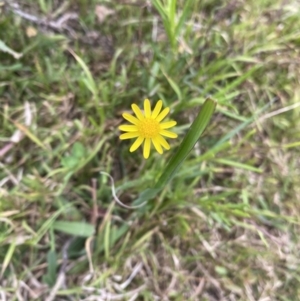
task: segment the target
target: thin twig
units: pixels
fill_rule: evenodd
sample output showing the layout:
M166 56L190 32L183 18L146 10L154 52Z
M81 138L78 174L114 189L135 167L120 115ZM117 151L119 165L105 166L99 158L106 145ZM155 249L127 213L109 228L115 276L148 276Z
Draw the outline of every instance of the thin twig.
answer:
M67 263L68 263L68 255L67 251L69 247L72 240L73 239L69 239L64 245L62 251L62 264L56 282L51 291L49 295L46 300L47 301L51 301L55 300L56 295L58 291L65 283Z
M300 102L298 102L292 105L288 106L287 106L283 108L277 110L264 115L258 119L260 120L258 121L261 121L275 116L281 114L290 110L292 110L300 106Z
M98 214L97 196L97 180L93 178L92 181L92 195L93 207L91 217L91 224L95 226L97 222Z
M78 18L78 14L73 12L64 14L64 15L55 21L50 21L45 18L40 18L36 16L23 11L19 8L19 5L15 3L7 3L9 7L12 12L27 20L37 24L47 26L57 30L61 30L63 29L67 30L72 31L70 27L66 25L67 21L69 20L76 19Z
M105 172L100 172L100 174L104 175L110 178L111 182L111 187L112 195L115 201L121 206L127 209L136 209L141 207L145 205L146 203L146 201L139 205L135 206L128 206L121 202L117 196L115 190L114 180L112 176L109 174Z
M141 263L140 261L139 264L138 262L134 268L133 268L132 272L126 281L119 285L117 286L122 290L124 290L132 281L140 271L142 269L143 265L142 261Z

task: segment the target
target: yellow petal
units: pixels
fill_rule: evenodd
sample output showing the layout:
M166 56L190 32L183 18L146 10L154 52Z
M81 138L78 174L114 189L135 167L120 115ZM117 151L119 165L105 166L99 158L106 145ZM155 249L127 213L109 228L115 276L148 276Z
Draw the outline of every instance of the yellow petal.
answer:
M150 116L154 119L157 117L161 110L162 106L162 104L163 104L161 100L159 100L156 105L152 113L152 116Z
M154 119L157 119L155 120L159 122L165 118L168 113L169 113L170 109L168 107L166 108Z
M130 148L130 152L135 152L133 151L137 150L138 147L143 143L144 139L143 137L138 137L135 141Z
M150 138L146 138L144 144L143 155L146 160L148 158L150 154L151 142Z
M170 146L166 140L160 135L159 134L156 138L157 140L165 149L169 150L170 148Z
M177 138L178 136L177 134L170 131L164 130L162 130L161 129L160 134L169 138Z
M144 115L143 114L139 108L136 104L133 104L131 105L132 109L139 120L143 120L144 119Z
M140 135L139 132L128 132L130 133L125 133L120 135L120 139L122 140L134 138L138 137Z
M133 124L135 124L135 125L139 124L139 120L135 117L130 114L126 113L123 113L122 115L124 119L125 119Z
M144 108L145 116L146 118L150 118L151 114L151 105L149 99L145 99L144 102Z
M159 142L157 138L153 138L152 141L155 148L159 154L163 154L163 150L160 143Z
M120 127L119 125L119 129L122 131L131 132L137 132L138 130L137 126L135 125L122 125Z
M177 123L176 121L170 121L162 123L160 125L161 130L162 129L167 129L175 126Z

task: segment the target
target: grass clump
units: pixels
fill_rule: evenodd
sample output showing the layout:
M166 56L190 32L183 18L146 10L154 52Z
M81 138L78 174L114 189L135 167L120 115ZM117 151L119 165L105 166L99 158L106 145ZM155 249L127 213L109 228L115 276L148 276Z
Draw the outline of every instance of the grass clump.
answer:
M299 294L299 179L299 72L297 67L299 34L298 5L292 0L283 5L279 1L227 1L220 5L219 1L153 1L147 4L135 2L104 3L70 0L63 3L52 1L5 2L2 6L0 39L9 50L0 45L0 138L0 228L1 294L8 300L179 300L295 300ZM117 128L133 102L140 105L146 97L154 101L161 99L170 109L171 118L177 121L176 132L180 138L172 143L173 150L162 155L152 153L148 160L144 160L141 152L130 153L126 142L120 142ZM177 170L172 179L152 195L151 204L131 211L116 205L112 192L127 206L136 205L155 184L178 149L182 140L208 96L217 101L216 111L206 130ZM113 182L101 172L111 174Z

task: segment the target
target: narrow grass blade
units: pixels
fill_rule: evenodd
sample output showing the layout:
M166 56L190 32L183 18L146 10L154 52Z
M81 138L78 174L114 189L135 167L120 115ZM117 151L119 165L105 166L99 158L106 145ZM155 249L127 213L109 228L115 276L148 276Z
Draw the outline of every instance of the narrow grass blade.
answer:
M22 132L30 139L39 146L45 150L47 149L46 147L39 138L34 135L27 127L17 122L14 122L15 126Z
M261 68L261 65L256 65L253 67L247 72L239 76L237 76L236 80L226 86L218 91L217 93L213 95L213 97L218 98L225 94L234 89L249 78L250 78L251 75L260 68Z
M104 234L104 243L105 257L107 260L110 256L110 245L111 229L111 219L108 219L108 220L105 227Z
M14 242L13 241L10 245L10 246L6 254L3 262L2 265L0 277L2 277L6 269L11 261L12 258L16 247L16 243Z
M174 49L175 45L174 31L172 28L170 21L170 13L169 8L168 6L164 6L162 1L160 0L153 0L152 2L154 6L158 11L162 19L164 26L166 32L171 44L173 49Z
M90 71L88 67L84 61L70 49L69 50L70 52L74 57L81 67L84 72L86 76L86 79L84 79L84 82L88 89L90 90L94 97L97 97L98 93L96 84Z
M188 17L190 10L191 5L193 2L193 0L186 0L184 4L184 7L181 15L179 19L179 21L176 26L175 32L175 36L179 36L181 30L185 22Z
M62 207L49 217L41 226L37 232L36 235L32 241L31 240L32 245L37 245L42 238L45 234L52 226L55 221L64 211L68 209L73 205L70 204L68 204Z
M71 222L61 221L57 221L53 223L53 228L58 231L66 233L72 235L76 236L89 237L93 235L95 231L95 230L94 226L88 223L82 222Z
M69 49L69 51L74 57L81 67L85 74L85 77L81 79L87 89L91 92L96 103L95 104L98 108L99 94L99 90L96 84L92 74L85 62L77 55L75 53L73 50ZM105 120L105 114L103 108L104 107L99 106L99 115L102 126L103 125Z
M244 122L239 125L232 130L221 138L215 145L213 148L218 146L222 144L226 141L230 139L239 132L253 122L254 122L257 117L274 103L275 99L275 97L271 102L267 104L263 107L261 108L252 116Z
M282 147L287 148L299 147L300 145L300 141L291 143L287 144L282 145L284 146Z
M167 19L168 17L165 9L160 0L153 0L152 2L155 7L163 19Z
M215 159L215 162L237 168L251 171L259 173L262 173L263 171L262 169L258 168L257 168L253 166L238 162L226 159Z
M80 170L82 168L88 164L97 154L101 149L106 141L111 138L112 135L109 134L107 135L101 139L99 141L95 147L84 159L81 163L77 166L76 171Z
M178 100L182 100L182 95L180 89L177 84L173 81L163 69L162 70L161 68L162 72L168 81L170 85L176 94L178 98Z
M168 10L170 26L172 32L176 31L175 30L175 26L176 10L176 5L177 0L168 0Z
M57 255L55 251L53 250L49 250L47 254L47 264L48 262L47 272L48 273L43 276L43 282L47 283L51 288L55 283L57 276L56 271L57 273Z

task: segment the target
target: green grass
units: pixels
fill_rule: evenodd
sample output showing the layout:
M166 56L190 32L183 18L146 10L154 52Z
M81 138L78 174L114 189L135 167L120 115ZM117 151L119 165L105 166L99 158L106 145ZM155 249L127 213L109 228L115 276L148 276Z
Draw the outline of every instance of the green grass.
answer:
M8 48L24 55L17 60L11 53L0 51L0 292L2 300L130 300L279 300L300 300L299 235L299 152L300 131L299 88L299 17L300 7L297 1L242 0L221 2L216 0L168 1L153 0L152 5L133 1L77 1L31 0L20 4L19 10L43 19L54 21L71 12L78 12L78 19L68 20L66 29L58 30L22 18L5 1L0 18L0 39ZM146 96L153 104L160 98L171 110L171 119L176 120L179 138L173 141L171 150L162 155L152 152L149 160L144 160L141 149L130 154L128 141L119 141L118 125L123 122L122 113L129 110L133 102L141 106ZM112 183L101 171L113 176L117 196L128 206L134 205L148 188L153 188L182 141L208 96L217 101L216 111L204 133L172 179L146 206L133 210L123 208L116 204L112 195ZM103 5L115 11L100 24L95 14L95 5ZM34 27L36 35L29 37L27 32Z

